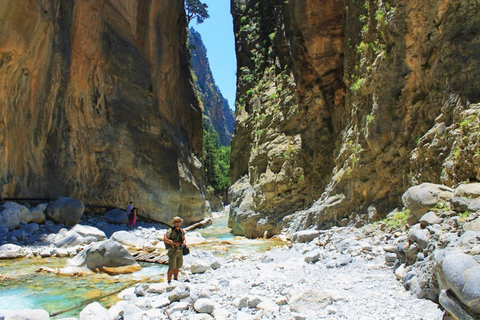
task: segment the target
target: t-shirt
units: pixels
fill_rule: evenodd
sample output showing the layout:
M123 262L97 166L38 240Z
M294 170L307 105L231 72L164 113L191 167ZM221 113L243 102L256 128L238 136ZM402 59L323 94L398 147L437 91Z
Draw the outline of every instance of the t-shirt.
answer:
M130 203L127 207L126 211L127 215L130 215L133 208L133 205L131 204Z
M178 242L183 243L183 238L185 234L185 232L182 228L178 230L174 228L170 228L167 232L166 234L169 239L175 242ZM175 250L178 248L174 245L166 244L167 248L170 250Z

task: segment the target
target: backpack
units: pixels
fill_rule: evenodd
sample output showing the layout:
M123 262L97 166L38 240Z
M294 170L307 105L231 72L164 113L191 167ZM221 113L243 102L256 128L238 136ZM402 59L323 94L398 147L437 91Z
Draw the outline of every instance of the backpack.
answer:
M172 235L175 233L178 238L178 235L182 235L180 237L180 241L178 242L182 242L182 239L185 234L185 231L182 229L181 228L179 233L179 231L176 231L176 229L172 227L172 228L169 229L170 233L170 240L174 240L175 241L174 237ZM168 245L165 241L164 244L166 249L170 249L173 245L169 244Z

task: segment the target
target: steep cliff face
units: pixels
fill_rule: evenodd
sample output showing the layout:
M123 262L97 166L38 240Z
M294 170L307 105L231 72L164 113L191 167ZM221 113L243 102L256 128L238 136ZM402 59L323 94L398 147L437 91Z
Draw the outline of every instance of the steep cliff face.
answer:
M132 199L147 216L159 220L166 220L177 214L182 216L189 222L200 219L204 213L203 180L199 162L194 155L201 151L202 135L201 111L194 94L187 58L185 16L182 1L87 1L61 0L23 1L8 0L0 2L0 117L2 124L0 131L0 188L3 197L46 197L71 196L93 205L123 206Z
M188 34L188 41L191 57L190 62L194 76L196 88L201 102L203 106L203 110L207 121L212 124L219 137L221 143L225 146L230 146L232 136L234 127L234 119L227 100L224 98L215 82L211 71L204 44L199 33L190 27Z
M425 1L383 1L379 0L355 1L325 0L320 2L306 0L266 1L232 1L238 59L237 117L232 147L231 181L237 181L229 191L232 199L231 222L236 233L251 236L277 233L287 226L294 230L312 227L319 228L371 221L380 218L401 204L400 195L411 185L426 181L452 185L465 181L478 181L479 144L478 140L479 126L478 93L480 62L477 52L480 44L478 5L476 1L437 0Z

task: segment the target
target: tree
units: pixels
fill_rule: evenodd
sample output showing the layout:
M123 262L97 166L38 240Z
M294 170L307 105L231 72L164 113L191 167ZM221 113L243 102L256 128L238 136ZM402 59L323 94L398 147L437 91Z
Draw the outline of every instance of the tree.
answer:
M209 6L205 3L203 3L198 0L185 0L185 7L187 19L187 25L189 25L190 21L191 21L196 18L197 20L197 24L199 24L203 23L205 19L209 18L209 15L207 10Z

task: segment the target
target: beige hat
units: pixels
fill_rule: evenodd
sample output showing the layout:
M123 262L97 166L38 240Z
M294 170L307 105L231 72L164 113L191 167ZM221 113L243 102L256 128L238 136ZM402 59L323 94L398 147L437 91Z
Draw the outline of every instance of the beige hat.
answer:
M180 217L178 216L176 216L172 219L172 223L173 222L180 220L182 223L183 221L184 220Z

